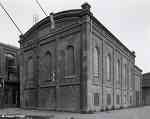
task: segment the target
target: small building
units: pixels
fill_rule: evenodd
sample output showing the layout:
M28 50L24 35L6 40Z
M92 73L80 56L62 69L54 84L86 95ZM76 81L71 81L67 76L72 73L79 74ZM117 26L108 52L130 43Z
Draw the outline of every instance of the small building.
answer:
M0 107L18 107L20 102L19 89L19 63L18 65L19 61L18 58L19 48L9 45L1 43L0 44Z
M143 74L142 88L142 92L143 104L146 105L150 105L150 72Z
M102 110L124 108L139 105L141 96L140 94L141 88L140 82L141 78L141 70L135 66L135 54L131 51L123 44L103 25L94 17L90 10L90 5L86 3L83 4L81 9L77 9L60 12L53 14L55 25L54 29L50 27L52 23L49 16L37 23L23 35L20 36L21 58L20 68L21 100L21 107L26 108L44 109L60 111L87 112L92 111L98 111ZM135 82L138 85L135 89Z

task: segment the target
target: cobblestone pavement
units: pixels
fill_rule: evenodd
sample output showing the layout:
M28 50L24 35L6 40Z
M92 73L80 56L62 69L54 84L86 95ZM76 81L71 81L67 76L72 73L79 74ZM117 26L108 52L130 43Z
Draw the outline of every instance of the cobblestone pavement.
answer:
M81 114L75 113L59 112L46 111L34 110L26 110L17 108L13 108L1 109L0 111L0 115L24 115L28 116L27 115L33 116L37 115L35 116L46 116L50 117L47 119L149 119L150 117L150 106L146 106L144 107L134 108L118 110L111 111L105 112L100 112L93 114Z

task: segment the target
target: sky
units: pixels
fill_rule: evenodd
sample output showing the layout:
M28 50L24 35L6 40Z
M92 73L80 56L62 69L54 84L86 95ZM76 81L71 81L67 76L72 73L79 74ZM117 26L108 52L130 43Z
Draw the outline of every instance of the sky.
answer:
M126 46L132 51L135 51L136 55L135 64L140 67L143 71L143 73L150 72L150 52L149 54L150 48L150 13L149 15L150 7L150 0L38 0L41 4L44 9L47 13L48 15L51 11L52 12L56 13L64 10L75 9L79 9L84 2L88 2L91 6L91 10L96 18L109 30ZM45 17L45 16L36 3L35 0L0 0L0 1L4 6L22 31L24 34L33 24L33 16L38 15L40 21L41 20ZM20 47L18 42L20 34L2 9L0 9L0 42Z

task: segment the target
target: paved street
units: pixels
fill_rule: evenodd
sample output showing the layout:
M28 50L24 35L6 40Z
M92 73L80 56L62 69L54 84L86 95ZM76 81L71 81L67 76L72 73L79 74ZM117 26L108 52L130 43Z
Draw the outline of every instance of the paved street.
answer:
M149 119L150 115L150 106L145 106L147 107L143 107L128 109L117 110L105 112L101 112L94 114L84 114L70 113L64 112L66 113L60 112L51 112L47 111L31 110L27 110L16 108L1 109L0 111L0 115L29 115L36 116L34 115L43 116L49 116L49 119L97 119L95 118L100 119Z

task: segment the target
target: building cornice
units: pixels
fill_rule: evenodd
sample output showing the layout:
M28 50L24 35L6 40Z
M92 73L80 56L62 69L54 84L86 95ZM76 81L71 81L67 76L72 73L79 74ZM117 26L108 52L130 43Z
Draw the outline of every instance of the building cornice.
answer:
M101 26L105 35L107 35L114 40L119 44L133 56L135 57L135 53L129 50L121 41L106 28L97 18L93 16L93 15L90 11L90 5L87 3L86 3L82 5L82 9L74 9L60 12L52 14L54 15L54 19L57 23L57 21L62 19L65 18L77 17L81 18L82 16L87 15L96 23ZM50 19L49 16L40 21L36 24L31 27L25 34L20 36L21 37L19 42L21 43L24 42L27 37L32 33L42 26L46 24L50 23Z

